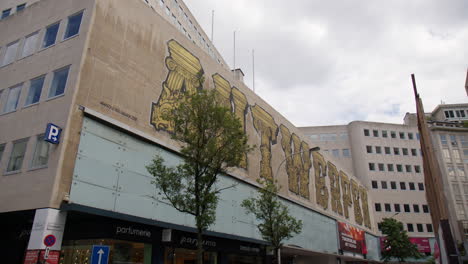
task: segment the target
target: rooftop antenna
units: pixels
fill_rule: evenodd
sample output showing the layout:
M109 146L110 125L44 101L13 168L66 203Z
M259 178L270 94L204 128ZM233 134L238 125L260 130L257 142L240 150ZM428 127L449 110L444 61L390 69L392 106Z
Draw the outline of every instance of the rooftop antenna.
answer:
M235 59L236 61L236 32L234 29L233 36L233 70L237 69L236 68Z
M213 40L214 30L214 10L212 10L212 16L211 31L211 41L213 45L214 43L214 38Z
M252 63L253 79L253 90L255 94L255 62L254 49L252 49Z

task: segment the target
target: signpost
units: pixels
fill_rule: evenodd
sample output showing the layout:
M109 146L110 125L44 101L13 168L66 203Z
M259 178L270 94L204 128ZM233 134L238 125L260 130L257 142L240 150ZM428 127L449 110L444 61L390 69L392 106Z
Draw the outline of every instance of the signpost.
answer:
M97 245L93 245L92 249L91 264L107 264L110 250L110 248L109 246Z
M45 133L45 138L44 140L53 144L58 144L60 140L60 136L62 129L58 126L51 123L48 123L47 126Z

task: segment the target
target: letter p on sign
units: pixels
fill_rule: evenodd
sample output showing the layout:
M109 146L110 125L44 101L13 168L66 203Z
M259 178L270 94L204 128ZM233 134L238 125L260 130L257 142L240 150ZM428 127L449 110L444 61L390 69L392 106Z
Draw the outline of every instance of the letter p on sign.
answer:
M62 129L58 126L55 125L51 123L48 123L47 126L44 140L53 144L58 144L60 140L60 137Z

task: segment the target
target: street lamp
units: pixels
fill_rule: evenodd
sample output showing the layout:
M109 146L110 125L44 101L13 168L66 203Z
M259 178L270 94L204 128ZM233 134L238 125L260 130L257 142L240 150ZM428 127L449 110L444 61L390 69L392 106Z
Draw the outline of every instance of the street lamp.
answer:
M284 162L290 157L297 154L300 154L306 151L306 150L301 150L303 151L295 152L285 157L279 165L274 176L278 175L279 170ZM317 147L313 147L307 150L310 151L308 152L313 152L321 150L320 149L320 147L316 146Z
M295 152L285 157L284 160L282 160L278 167L274 176L277 176L279 171L279 170L284 162L290 157L294 155L302 153L306 151L306 150L301 150L303 151ZM310 152L319 151L320 149L321 148L317 146L309 149L308 150ZM278 250L278 264L281 264L281 252L279 247Z

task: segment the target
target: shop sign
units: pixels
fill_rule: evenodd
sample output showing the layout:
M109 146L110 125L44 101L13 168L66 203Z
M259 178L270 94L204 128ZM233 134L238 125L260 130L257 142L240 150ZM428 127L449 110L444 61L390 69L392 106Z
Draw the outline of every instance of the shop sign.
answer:
M197 246L198 242L198 239L185 236L182 236L180 239L180 245L182 245ZM206 240L202 240L202 242L203 246L212 247L216 247L217 245L216 241Z
M416 238L412 237L414 238L409 238L409 239L411 243L416 245L419 252L424 253L431 253L431 249L430 245L429 240L428 238ZM380 237L380 243L381 249L382 251L389 250L385 248L385 244L386 238L384 237Z
M60 251L52 250L48 252L48 255L46 259L45 256L46 251L44 250L27 250L26 253L23 264L35 264L39 263L50 264L57 264L59 263Z
M340 247L343 251L347 251L354 252L360 254L367 254L367 250L365 240L365 232L344 222L337 222L338 224Z
M128 227L122 226L117 226L115 232L116 235L128 235L132 236L139 237L151 238L151 231L147 230L148 229L135 228L132 226L126 226Z
M60 135L63 129L58 126L51 123L48 123L46 129L45 135L45 139L44 140L53 144L58 144L60 140Z
M255 253L259 253L260 252L260 248L256 247L253 247L240 245L239 250L240 248L240 251Z

